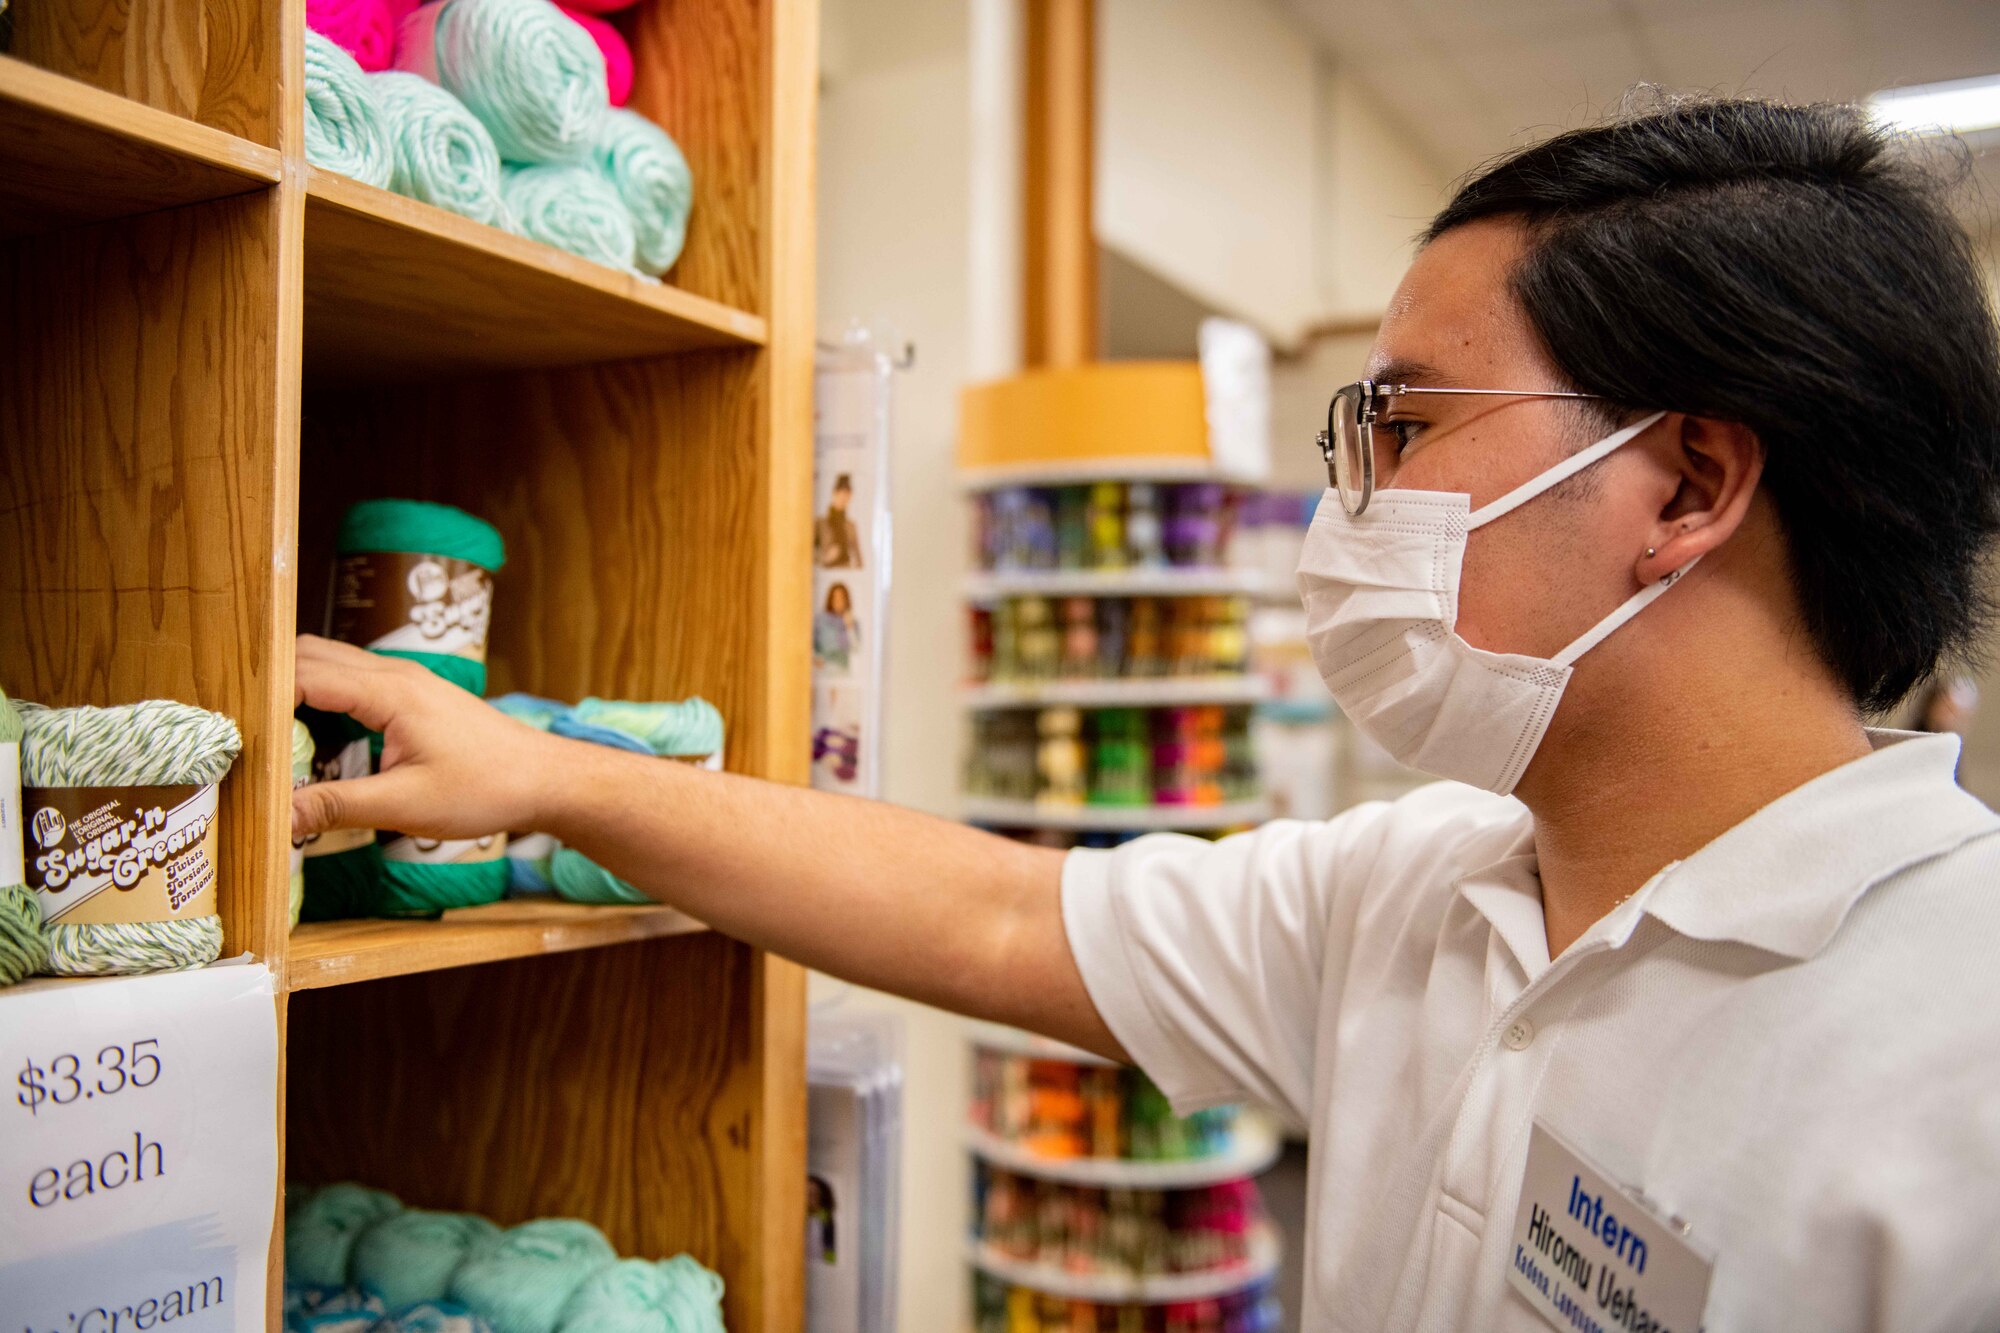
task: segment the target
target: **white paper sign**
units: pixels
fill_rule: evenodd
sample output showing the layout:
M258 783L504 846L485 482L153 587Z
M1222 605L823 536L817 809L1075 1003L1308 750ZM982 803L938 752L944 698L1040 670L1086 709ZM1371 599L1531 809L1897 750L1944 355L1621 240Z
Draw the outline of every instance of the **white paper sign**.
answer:
M1628 1333L1699 1333L1712 1271L1712 1258L1697 1249L1681 1228L1655 1215L1652 1209L1609 1179L1539 1120L1533 1126L1507 1272L1510 1283L1557 1329Z
M278 1193L276 1127L277 1032L273 974L261 963L231 962L185 973L126 978L37 981L0 993L0 1326L7 1333L86 1333L164 1328L180 1333L251 1333L264 1328L267 1260Z

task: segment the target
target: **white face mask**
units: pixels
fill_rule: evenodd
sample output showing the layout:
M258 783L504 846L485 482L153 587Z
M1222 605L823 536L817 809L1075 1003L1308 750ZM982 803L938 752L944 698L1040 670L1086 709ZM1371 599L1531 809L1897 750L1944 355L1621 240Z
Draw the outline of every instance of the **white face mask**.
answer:
M1298 569L1298 585L1305 606L1308 642L1317 667L1341 709L1361 731L1410 768L1505 794L1511 792L1539 745L1571 675L1571 665L1671 586L1694 561L1634 595L1552 659L1489 652L1470 645L1455 632L1462 562L1469 532L1510 512L1626 443L1666 414L1657 413L1590 446L1475 512L1468 494L1394 489L1376 492L1362 516L1348 516L1335 492L1328 490L1309 529Z

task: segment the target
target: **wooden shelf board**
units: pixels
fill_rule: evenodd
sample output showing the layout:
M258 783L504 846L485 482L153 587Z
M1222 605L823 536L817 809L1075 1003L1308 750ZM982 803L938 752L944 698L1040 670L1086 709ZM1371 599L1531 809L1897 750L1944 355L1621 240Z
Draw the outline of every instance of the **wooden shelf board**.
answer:
M509 369L580 365L699 349L760 346L767 340L767 322L757 315L623 272L328 171L308 168L305 232L305 363L309 373L326 379L384 381Z
M440 920L349 920L300 925L290 937L288 990L299 991L514 958L600 947L657 937L698 932L707 929L685 913L665 906L592 906L559 901L514 900L446 912Z
M0 55L0 238L148 213L268 187L281 177L281 157L275 150L11 58Z

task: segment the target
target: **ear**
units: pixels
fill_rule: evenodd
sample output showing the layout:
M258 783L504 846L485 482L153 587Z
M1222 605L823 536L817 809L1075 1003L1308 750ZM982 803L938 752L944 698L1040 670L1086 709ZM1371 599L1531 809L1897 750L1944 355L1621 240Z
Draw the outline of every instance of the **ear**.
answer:
M1764 456L1760 440L1747 426L1730 421L1671 413L1655 428L1664 436L1657 448L1670 477L1679 483L1650 529L1645 544L1651 551L1640 558L1634 573L1642 583L1655 582L1721 546L1738 530L1748 512L1762 472Z

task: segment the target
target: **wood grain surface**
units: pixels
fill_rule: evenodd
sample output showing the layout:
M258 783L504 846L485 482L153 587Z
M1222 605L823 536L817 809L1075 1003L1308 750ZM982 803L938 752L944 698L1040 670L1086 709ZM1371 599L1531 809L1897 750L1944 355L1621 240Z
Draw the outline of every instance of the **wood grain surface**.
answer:
M0 238L124 217L265 188L278 181L280 162L274 150L0 55Z
M577 365L707 347L756 345L766 337L762 318L346 178L309 167L306 224L306 352L308 368L318 382L379 383L425 379L497 368Z
M247 0L36 0L14 5L13 56L144 104L277 148L280 5Z
M56 705L173 698L229 714L244 731L244 750L222 791L219 899L227 952L250 948L268 957L282 944L283 870L289 857L289 737L273 736L273 609L290 594L274 567L279 480L274 442L280 374L274 338L279 268L274 198L267 192L0 243L0 679L21 696Z

